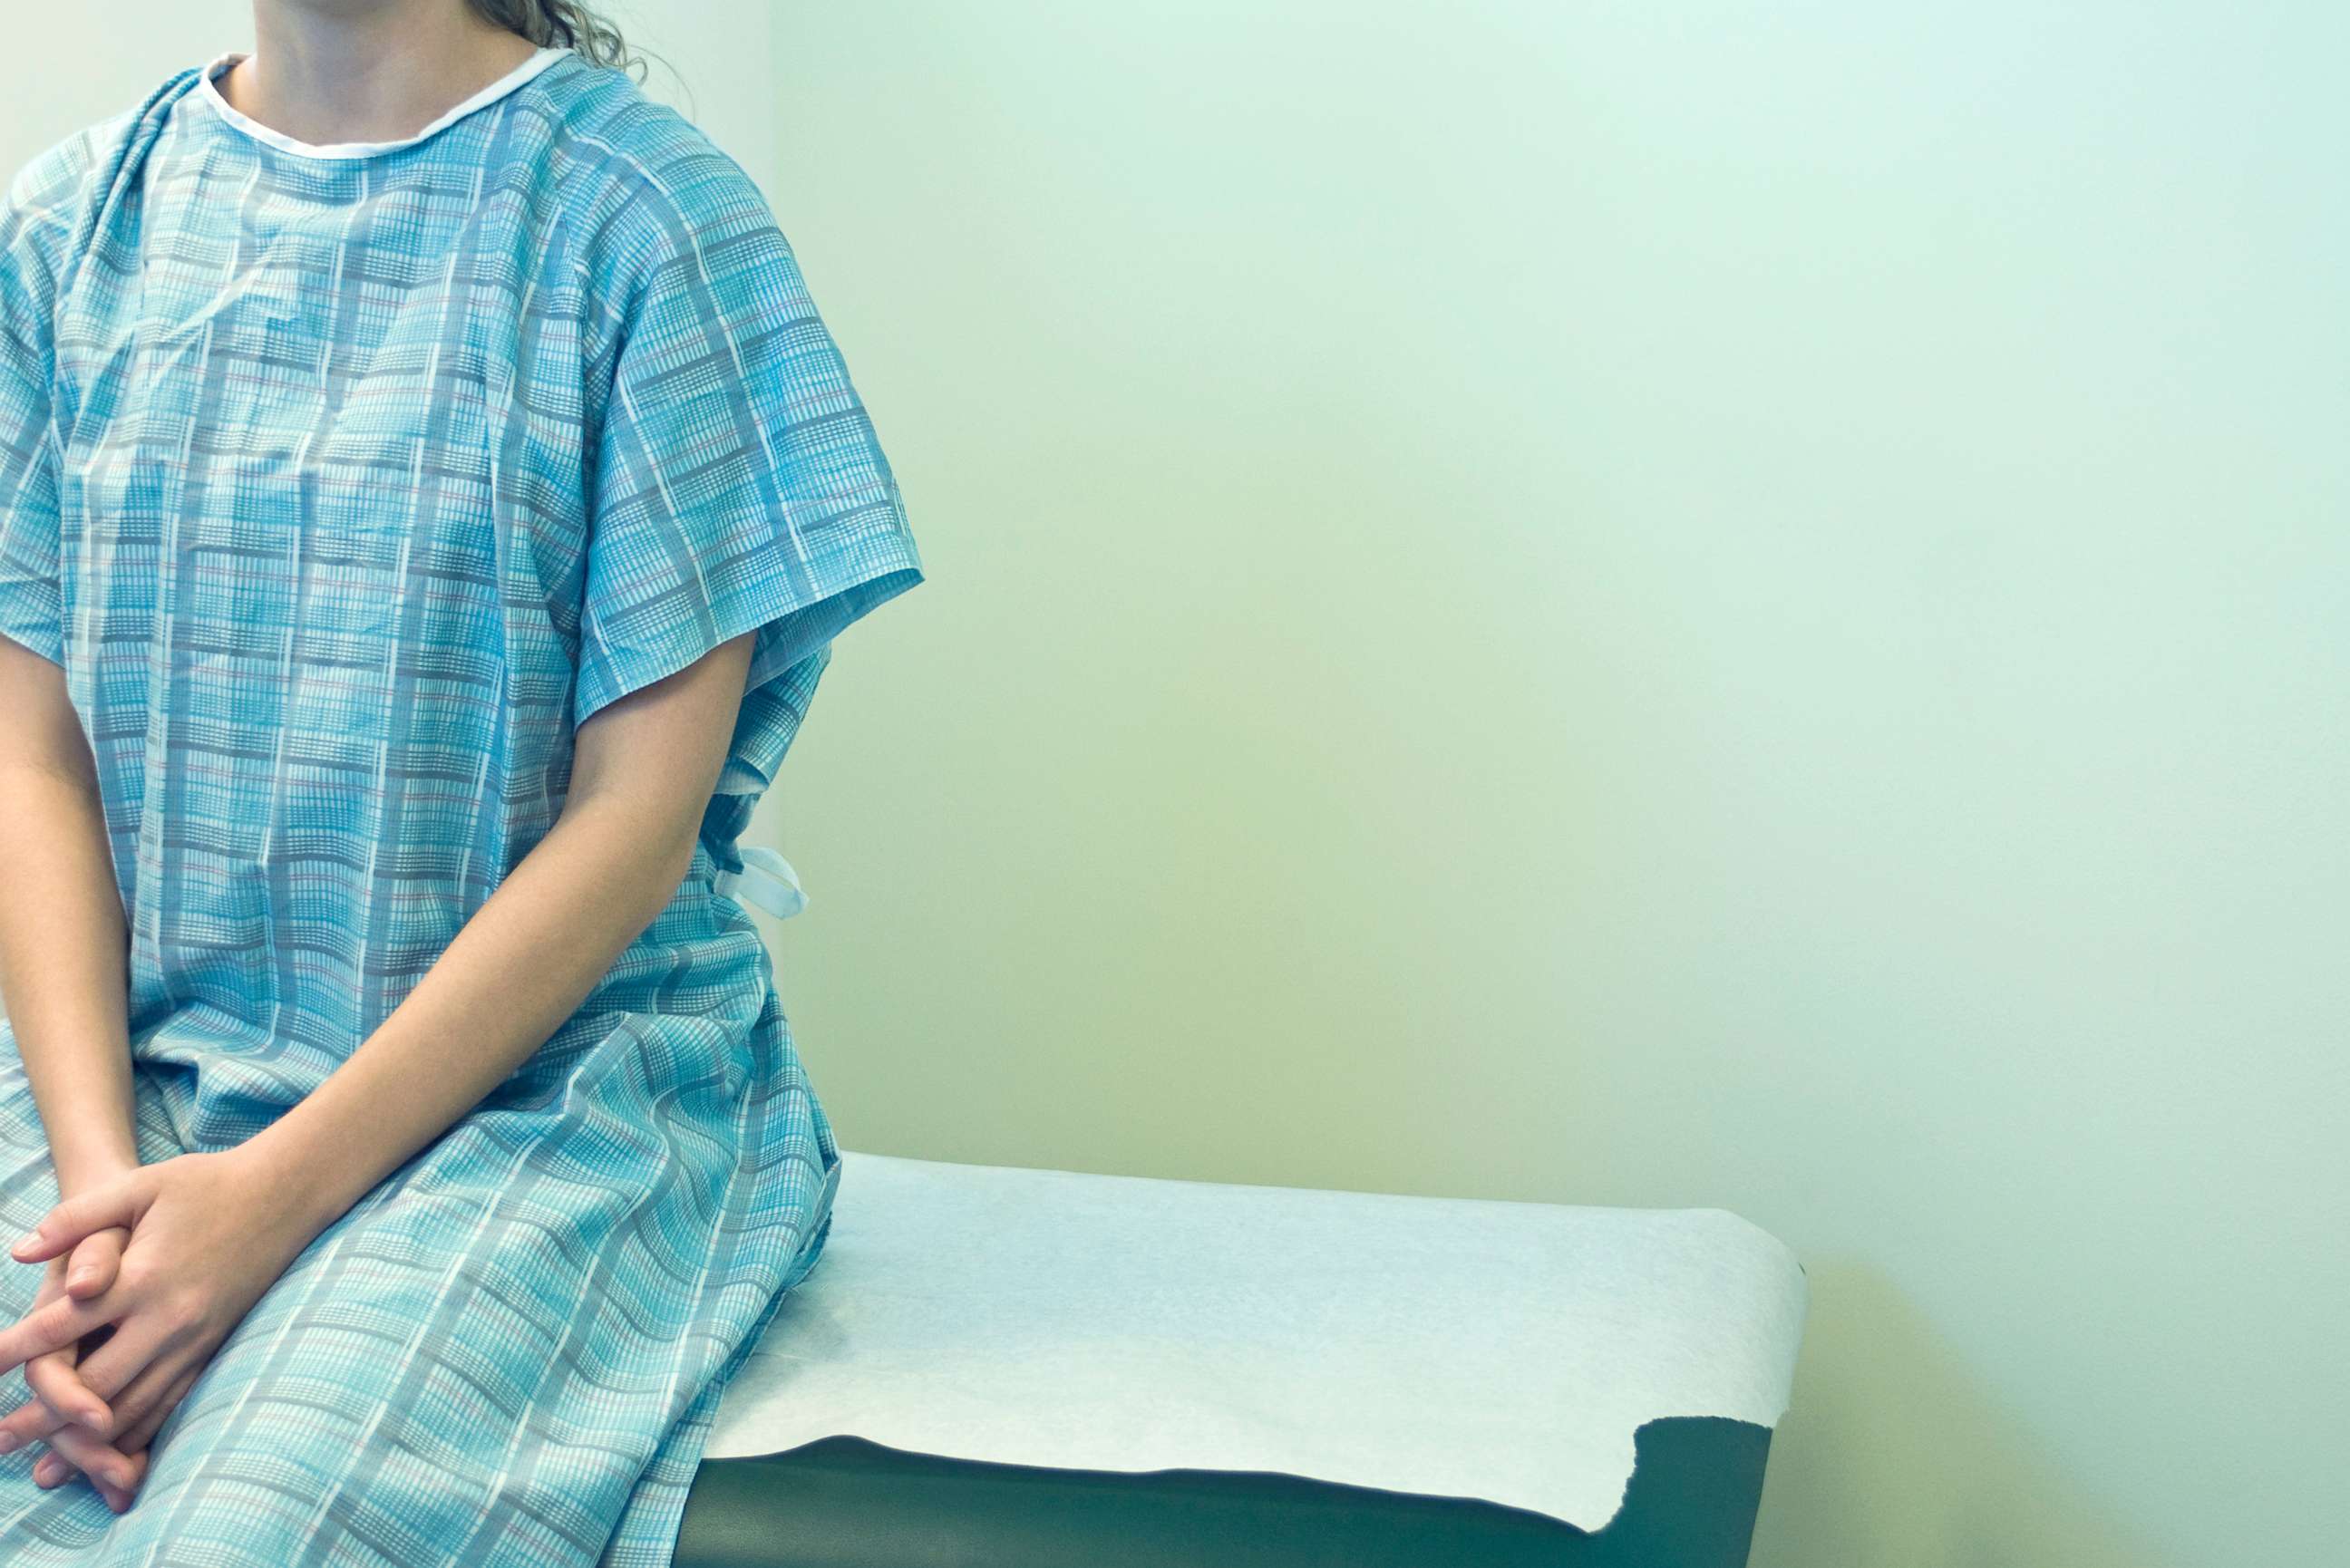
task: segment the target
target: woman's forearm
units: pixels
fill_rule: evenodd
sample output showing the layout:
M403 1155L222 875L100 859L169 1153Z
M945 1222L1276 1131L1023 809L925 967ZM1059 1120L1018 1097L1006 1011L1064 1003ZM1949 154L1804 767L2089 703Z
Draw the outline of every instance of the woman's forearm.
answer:
M575 1013L619 956L675 896L688 869L743 700L754 636L741 633L681 671L607 705L579 727L567 799L553 828L516 864L401 1002L324 1082L241 1147L274 1189L290 1196L300 1219L321 1230L502 1083Z
M73 758L35 763L14 745L0 770L0 986L64 1195L69 1196L137 1163L132 1069L127 1035L126 924L96 782Z
M690 861L697 816L655 821L615 800L568 810L460 930L440 959L377 1030L313 1092L245 1145L300 1199L312 1228L322 1229L500 1084L570 1017L621 953L676 893Z

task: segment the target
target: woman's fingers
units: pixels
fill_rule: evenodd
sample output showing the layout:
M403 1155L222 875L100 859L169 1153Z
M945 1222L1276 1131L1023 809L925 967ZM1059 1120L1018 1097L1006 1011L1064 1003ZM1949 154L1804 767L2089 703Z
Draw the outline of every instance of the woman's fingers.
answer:
M0 1455L13 1453L44 1438L74 1416L63 1413L48 1401L57 1398L68 1412L81 1413L91 1408L78 1402L78 1380L61 1384L50 1368L68 1354L61 1352L36 1358L26 1364L24 1375L34 1397L0 1419ZM100 1424L108 1424L108 1417L100 1417ZM96 1408L106 1409L101 1401Z
M203 1370L201 1365L182 1371L175 1376L161 1397L133 1422L116 1445L120 1450L141 1463L149 1457L149 1448L161 1427L183 1400Z
M111 1320L123 1307L111 1290L88 1301L63 1294L37 1307L0 1333L0 1376L17 1368L34 1357L71 1346L84 1336Z
M94 1409L95 1419L74 1418L73 1424L99 1439L109 1439L128 1427L131 1417L117 1405L118 1397L161 1357L172 1336L168 1329L156 1325L149 1315L132 1313L95 1348L79 1354L68 1373L43 1370L37 1374L46 1380L69 1376L80 1392L60 1397L87 1413ZM38 1398L0 1422L0 1438L18 1435L48 1436L53 1448L58 1447L56 1433L69 1425L62 1421L49 1422L49 1432L36 1431L48 1405ZM167 1386L175 1365L159 1369L147 1386L150 1397ZM36 1376L35 1364L27 1364L28 1383Z
M118 1397L118 1407L127 1411L137 1406L140 1412L111 1444L88 1445L77 1427L63 1428L58 1436L66 1439L66 1452L75 1456L70 1467L59 1454L57 1439L52 1438L52 1450L36 1466L36 1480L45 1486L56 1485L78 1467L116 1512L125 1511L142 1486L151 1467L153 1438L193 1386L203 1367L202 1363L170 1372L152 1363Z
M130 1311L103 1344L80 1355L74 1372L86 1388L109 1406L111 1431L119 1434L128 1428L130 1418L119 1406L119 1401L140 1376L160 1363L169 1364L168 1370L176 1370L180 1361L169 1353L178 1335L151 1304Z
M201 1337L184 1306L145 1295L132 1303L119 1281L87 1302L47 1289L49 1298L0 1334L0 1372L11 1357L22 1356L36 1398L0 1420L0 1452L42 1435L50 1448L35 1465L35 1479L45 1487L59 1486L78 1472L86 1477L115 1512L127 1511L149 1470L146 1449L210 1357L192 1353ZM71 1267L61 1253L52 1271Z
M146 1439L139 1435L140 1424L183 1376L192 1380L193 1374L172 1356L160 1354L138 1369L109 1400L114 1418L113 1435L109 1439L125 1455L135 1453Z
M104 1438L78 1425L68 1424L58 1428L48 1439L53 1455L63 1459L88 1477L104 1491L109 1488L125 1498L130 1496L137 1475L127 1456Z
M38 1262L62 1254L96 1232L110 1227L132 1228L151 1198L153 1183L150 1167L142 1168L66 1199L52 1208L34 1230L12 1246L10 1254L21 1262Z
M140 1332L135 1326L129 1335L120 1332L83 1360L78 1369L116 1393L111 1413L126 1428L110 1441L78 1423L58 1424L48 1436L49 1449L35 1466L35 1480L45 1487L56 1486L78 1472L88 1478L115 1512L125 1511L134 1499L150 1468L145 1448L200 1372L203 1364L182 1368L167 1357L158 1358L148 1340L161 1337ZM100 1363L111 1351L112 1366Z
M45 1436L76 1413L90 1414L92 1406L75 1397L80 1391L69 1371L77 1358L76 1349L68 1348L33 1357L26 1363L25 1376L35 1397L0 1419L0 1454L10 1453ZM68 1258L58 1258L44 1265L42 1281L27 1311L65 1296ZM57 1376L57 1368L68 1369L67 1376Z
M41 1398L36 1386L34 1397L25 1402L0 1422L0 1455L12 1454L45 1438L64 1422ZM30 1382L32 1368L40 1365L37 1361L27 1366L27 1377Z
M26 1364L25 1377L36 1397L0 1420L0 1453L12 1452L68 1422L78 1422L102 1436L109 1434L117 1423L109 1403L90 1390L79 1376L73 1354L60 1351L34 1358Z
M151 1468L151 1453L147 1450L142 1449L130 1455L130 1459L133 1479L128 1490L130 1495L123 1507L115 1508L117 1512L124 1511L130 1499L134 1499L143 1486Z
M90 1235L72 1249L67 1269L67 1293L79 1299L88 1299L112 1286L129 1231L115 1226Z

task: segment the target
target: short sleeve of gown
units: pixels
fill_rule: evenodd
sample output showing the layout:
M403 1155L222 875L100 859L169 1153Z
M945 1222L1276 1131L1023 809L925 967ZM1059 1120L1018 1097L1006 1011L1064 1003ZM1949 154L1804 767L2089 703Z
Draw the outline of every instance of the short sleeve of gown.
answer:
M924 576L897 482L838 349L813 303L792 249L754 182L729 159L704 156L660 201L646 201L660 216L623 262L639 278L619 324L593 459L574 715L576 726L615 700L678 671L731 638L755 630L744 708L722 789L756 794L787 744L837 634Z
M63 662L58 475L51 435L48 282L30 232L41 214L26 198L38 167L19 175L0 204L0 634L53 662Z

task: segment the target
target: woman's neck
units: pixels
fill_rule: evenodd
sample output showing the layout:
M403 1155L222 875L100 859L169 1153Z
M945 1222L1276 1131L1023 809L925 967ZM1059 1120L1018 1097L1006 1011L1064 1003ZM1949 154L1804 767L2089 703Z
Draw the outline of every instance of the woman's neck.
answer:
M490 24L463 0L255 0L255 51L215 81L215 88L232 106L262 124L305 141L323 144L398 140L416 133L447 109L496 81L536 51L528 40Z

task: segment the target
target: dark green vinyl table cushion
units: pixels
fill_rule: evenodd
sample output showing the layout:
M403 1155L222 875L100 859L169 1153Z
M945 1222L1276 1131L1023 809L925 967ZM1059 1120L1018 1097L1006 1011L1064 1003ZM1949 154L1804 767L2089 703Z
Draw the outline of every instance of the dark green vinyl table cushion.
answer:
M1544 1514L1471 1499L1419 1496L1274 1473L1180 1469L1130 1472L1037 1467L911 1453L848 1436L829 1437L775 1455L706 1460L687 1502L674 1568L1742 1568L1746 1562L1772 1434L1766 1427L1708 1417L1654 1419L1636 1433L1638 1460L1620 1511L1604 1529L1592 1533Z

